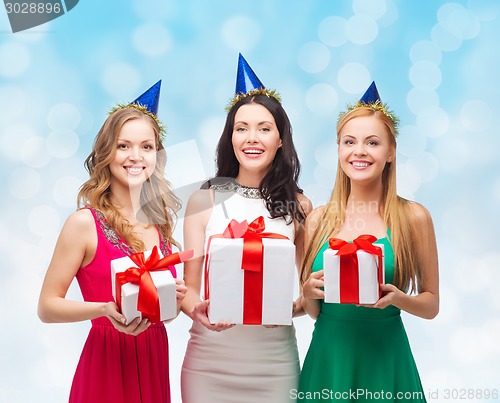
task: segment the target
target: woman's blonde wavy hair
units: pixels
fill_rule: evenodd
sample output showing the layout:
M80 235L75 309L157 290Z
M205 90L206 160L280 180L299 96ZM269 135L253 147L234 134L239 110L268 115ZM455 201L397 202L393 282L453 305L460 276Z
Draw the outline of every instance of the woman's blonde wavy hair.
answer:
M101 211L105 216L109 225L114 228L123 239L136 251L143 251L145 247L144 243L134 235L133 226L120 214L117 203L113 200L110 187L111 175L109 166L115 156L119 134L124 124L132 120L142 119L150 123L154 131L157 148L156 166L152 175L142 186L140 198L141 209L139 216L148 223L156 225L164 239L178 247L180 245L173 239L173 230L177 216L177 212L181 206L180 200L175 196L171 188L171 184L166 180L164 174L167 158L160 136L160 128L155 120L137 109L125 107L110 114L100 130L94 142L92 151L85 161L84 165L91 177L81 186L77 199L78 208L91 207Z
M382 181L383 187L380 211L386 227L390 229L391 239L395 257L395 266L394 283L400 290L416 292L416 284L420 281L421 271L413 248L414 244L410 216L411 212L408 206L411 202L397 195L396 190L396 162L395 157L393 161L386 164L382 174ZM300 280L302 285L310 275L313 261L324 243L328 238L336 235L344 225L347 202L350 192L350 180L338 163L336 180L331 197L316 223L309 223L309 225L316 225L316 230L310 242L306 247L306 251L301 269ZM339 140L339 134L346 123L355 118L366 116L374 116L381 120L387 129L392 147L396 148L396 131L393 121L383 113L366 106L356 108L341 116L337 125L337 144Z

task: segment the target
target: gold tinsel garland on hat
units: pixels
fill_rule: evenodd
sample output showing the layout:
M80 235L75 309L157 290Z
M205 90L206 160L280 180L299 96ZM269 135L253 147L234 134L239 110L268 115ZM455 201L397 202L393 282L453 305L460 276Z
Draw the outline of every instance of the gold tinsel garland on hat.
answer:
M230 100L225 108L227 112L237 103L242 99L250 96L263 95L274 98L281 103L281 98L278 92L274 90L270 90L265 88L258 88L250 91L246 93L238 93Z
M109 110L108 115L110 115L119 110L127 108L134 108L142 112L153 119L157 124L159 128L159 135L162 142L165 138L166 134L166 130L164 126L157 116L151 112L144 106L139 104L132 103L130 104L118 104L114 107Z
M351 111L360 107L366 107L381 112L389 118L392 122L394 127L395 133L397 136L399 133L399 119L393 112L393 111L388 108L387 104L381 102L378 100L374 103L367 103L360 101L353 105L347 105L346 111L340 112L339 119L347 113L351 112Z

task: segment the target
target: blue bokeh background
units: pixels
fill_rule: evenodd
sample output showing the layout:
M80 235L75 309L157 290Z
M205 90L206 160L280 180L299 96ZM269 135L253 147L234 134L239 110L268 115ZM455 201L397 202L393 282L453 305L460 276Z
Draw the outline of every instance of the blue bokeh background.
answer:
M497 292L500 283L499 214L500 201L499 136L494 117L500 89L500 3L494 0L418 1L387 0L321 1L278 0L234 1L213 0L163 1L144 0L92 2L82 0L71 12L49 23L17 34L11 32L6 13L0 8L0 177L2 188L0 203L0 297L4 327L0 334L0 395L5 402L66 402L71 380L89 327L89 323L45 325L35 316L38 294L60 227L75 208L76 190L87 177L82 164L111 105L132 100L156 81L163 78L159 115L169 131L166 144L169 161L166 174L177 188L212 176L215 145L224 125L226 103L233 93L238 52L242 52L265 86L279 90L294 128L294 137L302 164L301 186L316 207L328 199L336 171L335 123L339 112L358 98L374 79L382 97L401 118L401 133L398 143L398 193L426 205L434 219L440 255L441 313L432 322L404 315L406 327L429 402L450 401L447 390L466 390L466 401L500 401L496 398L483 399L493 388L500 392L500 299ZM172 402L180 402L179 373L188 336L189 320L183 315L169 325ZM301 358L305 356L314 322L306 317L295 320ZM75 283L69 290L69 298L82 298ZM175 235L181 240L182 218Z

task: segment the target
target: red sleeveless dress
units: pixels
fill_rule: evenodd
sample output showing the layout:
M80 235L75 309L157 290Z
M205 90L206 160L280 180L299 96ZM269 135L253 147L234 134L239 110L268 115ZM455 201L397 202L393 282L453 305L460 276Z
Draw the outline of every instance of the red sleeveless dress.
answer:
M69 399L69 403L170 403L170 394L168 356L168 341L165 327L163 323L152 324L148 329L137 336L128 335L116 330L105 316L94 319L80 358L73 381ZM95 258L87 265L80 268L76 276L85 301L100 302L113 301L111 286L110 261L130 254L134 252L107 223L103 213L90 208L95 220L98 240ZM165 256L171 252L170 246L160 236L160 248Z

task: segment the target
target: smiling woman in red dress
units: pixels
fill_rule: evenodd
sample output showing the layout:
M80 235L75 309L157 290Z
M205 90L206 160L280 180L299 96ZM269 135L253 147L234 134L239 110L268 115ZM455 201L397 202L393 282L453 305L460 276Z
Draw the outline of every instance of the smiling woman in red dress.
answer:
M137 252L152 249L155 245L166 255L171 253L173 222L179 203L164 176L166 157L161 138L161 126L156 116L160 82L131 104L117 107L108 117L96 138L93 149L85 163L91 178L82 185L78 198L80 209L68 218L62 229L41 290L38 309L39 317L45 322L71 322L91 320L92 325L76 370L69 399L70 403L170 403L170 395L167 333L163 322L152 324L146 319L136 319L127 326L112 297L110 261ZM66 300L66 293L75 276L78 281L85 302ZM177 280L178 308L187 291L182 280Z

